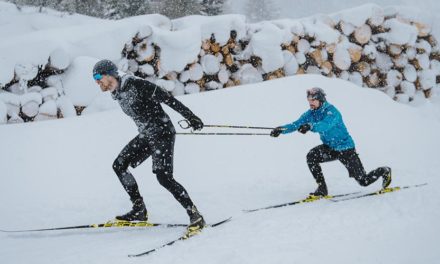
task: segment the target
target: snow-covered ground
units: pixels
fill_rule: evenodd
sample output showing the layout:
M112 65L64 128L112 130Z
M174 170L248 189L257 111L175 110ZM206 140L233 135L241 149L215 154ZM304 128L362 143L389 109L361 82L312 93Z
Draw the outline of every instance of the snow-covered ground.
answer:
M242 209L250 209L302 198L316 187L304 160L308 150L320 143L318 135L293 133L276 139L268 136L177 136L175 156L175 176L187 189L206 219L211 223L233 215L231 222L214 229L207 229L200 235L139 259L128 258L127 254L151 249L179 236L184 228L166 228L65 231L38 233L0 234L0 263L241 263L437 263L440 255L437 249L440 241L440 199L437 189L440 183L438 158L440 119L433 109L437 103L428 103L423 107L412 107L394 102L384 93L371 89L363 89L345 81L313 75L303 75L207 93L190 95L179 98L208 124L275 126L291 122L308 108L304 90L312 86L321 86L326 90L329 99L341 112L367 170L384 165L392 166L394 174L393 185L408 185L427 182L427 186L374 197L338 203L328 201L244 214ZM130 203L111 167L113 160L120 150L137 133L134 124L119 109L80 117L52 121L0 126L0 172L0 229L37 228L103 222L129 209ZM186 223L188 219L183 209L157 182L149 160L133 171L139 184L153 222ZM322 165L330 192L372 191L380 188L380 181L365 189L348 177L345 169L338 161ZM171 116L175 124L181 117L173 112Z

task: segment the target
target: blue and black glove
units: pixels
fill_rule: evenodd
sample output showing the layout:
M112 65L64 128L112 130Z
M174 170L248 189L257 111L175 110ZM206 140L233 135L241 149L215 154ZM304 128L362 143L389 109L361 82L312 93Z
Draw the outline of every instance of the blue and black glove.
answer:
M299 132L303 134L306 134L311 128L310 124L305 124L301 125L298 129Z
M277 137L281 134L284 129L283 127L277 127L271 131L270 136L273 137Z

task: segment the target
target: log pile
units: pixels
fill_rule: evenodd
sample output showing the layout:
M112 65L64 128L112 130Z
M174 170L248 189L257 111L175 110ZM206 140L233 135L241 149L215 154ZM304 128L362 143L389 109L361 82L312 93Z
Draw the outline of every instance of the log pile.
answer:
M16 65L14 79L5 85L0 91L0 100L6 108L7 117L1 117L2 121L5 118L7 123L19 123L40 120L48 120L63 117L63 113L62 108L59 103L59 99L64 97L63 89L60 75L67 69L70 63L69 56L61 50L56 50L49 55L46 65L33 65L29 64L25 65L20 64Z
M194 93L202 91L211 90L232 86L239 84L237 80L233 78L232 74L238 71L241 64L236 60L235 56L243 47L238 44L236 31L231 31L229 40L225 45L221 45L216 41L215 36L201 42L200 52L197 61L187 65L181 72L161 72L160 63L160 47L153 43L151 34L136 34L131 41L125 44L122 54L122 59L119 64L122 71L130 72L139 77L151 80L153 80L175 95Z
M127 70L137 76L155 81L159 79L173 82L166 88L175 95L212 90L299 74L320 74L325 76L341 78L352 82L360 86L380 89L398 101L406 103L412 101L418 92L428 99L431 89L440 82L440 51L428 25L401 17L397 14L386 16L379 12L373 15L361 25L356 26L348 21L326 18L325 24L339 33L337 41L328 43L305 31L299 32L292 29L290 41L281 44L284 66L271 72L263 72L262 67L262 59L252 53L248 47L252 36L237 39L236 31L231 30L229 41L224 45L218 44L214 35L209 39L202 40L198 60L190 64L181 72L160 73L160 48L151 42L151 34L140 38L139 33L127 44L122 52L123 61L126 66L123 70ZM417 33L417 38L413 44L395 44L386 36L392 29L393 24L398 23L414 29Z
M339 17L322 16L314 20L294 21L284 24L275 21L271 23L275 30L284 31L282 41L276 49L271 49L271 54L263 56L267 60L278 58L282 63L275 63L277 68L264 67L266 62L255 53L254 34L259 30L247 30L247 34L239 34L233 28L229 33L229 39L217 40L214 33L209 39L200 39L200 51L195 59L180 71L164 71L161 66L161 47L153 41L154 32L150 26L145 26L124 45L119 63L119 69L156 83L175 95L189 94L275 79L298 74L316 74L348 80L360 86L378 89L384 92L397 101L407 103L421 97L430 98L433 88L440 86L440 50L429 25L403 17L397 13L384 15L379 9L361 24ZM70 64L69 56L61 50L56 50L49 57L46 65L16 65L14 79L0 89L0 109L7 109L7 117L0 116L0 122L6 119L8 123L12 123L59 118L64 116L79 115L86 106L73 106L64 94L60 74L67 70ZM309 25L315 25L315 29L311 30Z

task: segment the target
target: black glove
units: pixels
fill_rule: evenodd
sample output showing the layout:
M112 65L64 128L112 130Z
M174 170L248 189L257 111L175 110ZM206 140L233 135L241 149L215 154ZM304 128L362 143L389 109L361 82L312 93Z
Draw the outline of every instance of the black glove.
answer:
M273 137L277 137L281 134L284 129L283 127L277 127L271 131L270 136Z
M311 128L310 124L305 124L301 125L298 129L299 132L303 134L307 133Z
M196 116L192 116L192 117L188 119L189 123L190 128L191 127L195 130L199 130L203 129L204 124L203 123L200 118Z

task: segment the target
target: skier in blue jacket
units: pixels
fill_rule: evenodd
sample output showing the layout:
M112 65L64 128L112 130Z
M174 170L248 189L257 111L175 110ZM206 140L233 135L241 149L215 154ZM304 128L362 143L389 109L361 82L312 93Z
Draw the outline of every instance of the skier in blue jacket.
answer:
M323 144L316 147L309 151L307 155L307 164L318 185L316 191L310 194L314 196L327 196L328 192L327 188L320 164L321 163L338 160L347 168L350 177L352 177L362 186L367 186L373 183L381 176L383 180L382 185L385 189L391 184L391 167L380 167L372 171L367 174L356 151L354 141L348 132L341 115L335 106L327 102L325 92L320 88L315 87L311 89L307 90L307 97L310 107L299 119L289 124L275 128L271 132L271 137L277 137L281 134L286 134L291 133L297 130L304 134L310 131L318 133Z

